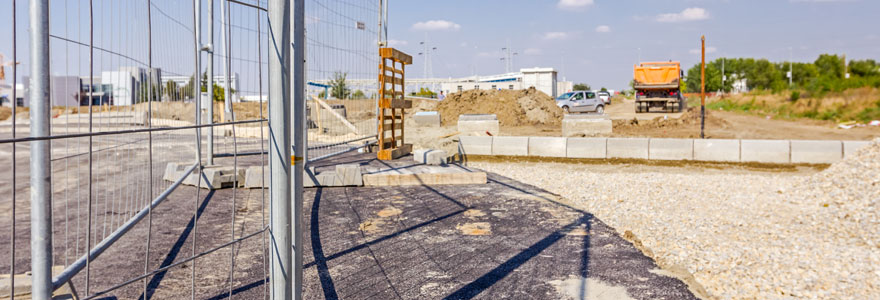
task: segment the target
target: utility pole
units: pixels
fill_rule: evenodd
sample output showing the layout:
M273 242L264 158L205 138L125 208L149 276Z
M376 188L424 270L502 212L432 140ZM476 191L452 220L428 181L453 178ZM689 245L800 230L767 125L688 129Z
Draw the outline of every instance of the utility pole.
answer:
M427 33L425 33L425 40L419 43L423 46L423 52L420 52L419 55L423 55L425 57L424 64L423 75L425 80L427 80L433 76L432 65L432 55L437 49L437 47L429 47L428 42ZM432 80L430 89L434 91L434 82Z
M700 139L705 138L704 132L705 126L705 36L701 36L701 126Z
M725 69L725 59L722 55L722 83L721 88L722 94L724 91L726 78Z
M509 41L508 39L507 46L501 49L502 51L506 51L506 56L501 58L501 60L505 61L505 71L506 73L510 73L514 66L513 65L513 56L518 55L518 53L512 51L511 47L509 45Z
M793 85L793 52L792 47L789 47L790 53L789 66L789 70L788 75L790 89Z

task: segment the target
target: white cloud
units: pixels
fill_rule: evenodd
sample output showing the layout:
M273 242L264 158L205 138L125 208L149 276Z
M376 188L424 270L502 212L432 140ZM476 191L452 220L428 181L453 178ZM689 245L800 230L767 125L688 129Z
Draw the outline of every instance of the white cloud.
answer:
M408 42L404 40L398 40L390 39L392 40L388 40L388 42L389 46L393 47L402 46L408 45Z
M565 32L548 32L546 33L545 33L543 38L547 40L561 40L569 38L569 34Z
M601 25L595 28L595 30L596 32L601 33L607 33L611 31L611 29L609 26L605 25Z
M706 53L708 54L715 53L717 50L717 48L713 47L706 47ZM697 54L697 55L701 54L701 49L693 49L689 50L689 53L693 54Z
M542 50L538 48L528 48L524 50L524 54L529 55L538 55L542 54Z
M565 9L566 8L582 8L593 5L595 1L591 0L561 0L557 3L557 7Z
M661 14L656 17L656 21L661 22L682 22L704 20L709 18L709 14L705 9L697 7L693 7L691 8L685 8L682 12L678 13L673 13Z
M418 22L412 25L413 30L429 31L448 30L458 30L462 27L460 25L453 22L448 21L444 20L431 20L423 22Z

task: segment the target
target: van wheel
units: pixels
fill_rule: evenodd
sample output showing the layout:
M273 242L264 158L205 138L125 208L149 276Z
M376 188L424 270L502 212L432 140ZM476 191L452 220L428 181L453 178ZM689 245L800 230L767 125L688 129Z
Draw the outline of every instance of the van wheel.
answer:
M570 114L570 110L568 106L563 106L563 110L565 114Z
M596 112L599 114L604 114L604 107L605 106L601 105L597 107Z

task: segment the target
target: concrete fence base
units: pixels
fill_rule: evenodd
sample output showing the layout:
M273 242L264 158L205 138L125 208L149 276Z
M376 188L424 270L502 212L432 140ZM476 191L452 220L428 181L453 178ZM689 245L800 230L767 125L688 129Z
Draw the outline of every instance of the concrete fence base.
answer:
M555 157L604 159L613 158L664 160L685 160L727 162L750 162L784 164L793 163L820 164L829 164L834 163L854 154L857 150L870 144L870 141L822 141L800 140L747 140L725 139L682 139L652 138L575 138L553 137L475 136L461 136L459 140L459 152L463 155L486 155Z

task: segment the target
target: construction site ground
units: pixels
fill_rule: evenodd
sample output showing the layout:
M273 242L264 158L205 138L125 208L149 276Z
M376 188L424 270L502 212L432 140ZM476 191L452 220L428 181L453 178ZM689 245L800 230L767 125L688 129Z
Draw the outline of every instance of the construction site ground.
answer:
M696 299L687 284L662 268L589 212L570 206L563 198L536 187L490 173L488 184L455 186L364 187L306 188L303 213L304 299L424 299L428 298L469 299L529 298L534 299ZM231 240L230 222L234 216L236 238L258 230L268 221L267 189L237 189L233 208L233 189L197 192L193 186L181 186L153 212L149 269L166 266ZM190 281L194 281L196 299L224 299L230 291L236 298L259 298L265 292L264 235L258 234L239 243L176 266L146 279L147 297L167 299L190 296ZM90 265L91 292L99 291L142 274L147 221L142 221ZM71 193L83 194L81 188L58 178L66 188L55 188L53 206L58 217L53 226L56 244L55 265L69 264L78 256L63 250L65 245L76 242L73 223L68 227L65 220L86 222L85 196L70 197ZM28 143L18 144L17 174L17 274L30 269L29 233ZM108 167L96 163L96 209L103 211L107 184L124 180L128 166ZM322 161L316 166L350 163L379 166L396 163L375 161L375 154L351 154ZM71 176L86 176L86 159L57 161L52 170ZM144 281L138 280L106 295L126 299L143 297ZM180 151L170 151L160 140L155 152L170 161L188 161L193 159ZM0 224L8 228L10 201L4 197ZM103 212L94 219L95 240L102 239ZM58 141L53 151L61 151L83 141L72 139ZM242 167L258 164L259 155L237 158ZM82 293L85 288L85 270L74 278L75 288ZM158 189L169 184L161 180L163 165L153 166ZM0 231L0 247L9 248L9 230ZM11 155L5 149L0 155L0 163L11 165ZM129 138L121 136L116 140L104 139L99 143L124 143ZM0 194L11 195L12 185L0 187ZM234 257L234 283L229 285L229 272ZM218 164L232 165L232 158L217 159ZM11 179L11 170L5 169L0 174ZM8 261L2 261L0 267L9 269Z
M765 116L750 115L724 111L712 110L707 112L705 131L706 137L722 139L790 139L817 140L869 140L880 136L880 127L857 127L849 129L840 129L835 122L806 119L776 119ZM617 97L606 109L606 114L613 122L613 133L599 136L618 137L694 138L698 138L700 134L699 107L689 107L689 111L678 113L668 113L655 109L648 113L635 113L634 100ZM562 132L560 124L536 124L510 126L500 125L500 136L561 136ZM421 139L436 147L443 143L428 137L436 137L456 133L456 124L447 123L440 128L428 128L424 129L413 126L408 127L408 133L417 145ZM414 106L416 110L429 110L435 105L432 100L421 100Z
M660 268L632 244L621 237L611 228L588 212L569 205L567 200L531 185L489 173L489 183L484 185L456 185L385 187L344 187L307 189L305 195L305 267L304 298L311 299L518 299L696 299L685 283ZM317 166L345 163L391 167L399 163L378 161L373 154L354 154L321 161Z

